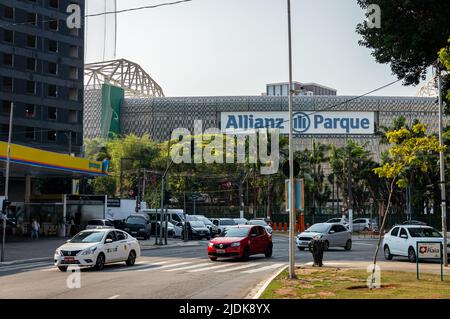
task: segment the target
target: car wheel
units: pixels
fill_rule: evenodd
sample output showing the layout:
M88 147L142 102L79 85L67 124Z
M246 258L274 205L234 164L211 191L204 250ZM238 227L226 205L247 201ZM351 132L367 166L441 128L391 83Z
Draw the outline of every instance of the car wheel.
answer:
M135 264L136 258L136 253L133 249L132 251L130 251L128 258L126 261L126 265L129 266L133 266Z
M242 257L242 260L246 261L249 260L250 255L250 251L249 247L246 247L244 250Z
M389 248L388 245L385 245L384 250L384 258L387 260L392 260L393 256L391 253Z
M305 247L299 247L297 248L301 251L304 251L305 249Z
M344 248L346 249L344 250L350 251L352 247L352 241L349 239L348 239Z
M324 243L324 251L328 251L329 247L329 243L330 242L326 241Z
M210 257L208 258L212 261L217 261L218 257Z
M68 266L58 266L58 269L62 272L66 272L68 268Z
M102 253L100 253L97 258L96 263L94 267L97 270L102 270L104 268L105 262L105 255Z
M413 247L409 247L408 252L408 258L410 262L416 262L416 255L415 251Z
M266 249L265 253L265 257L269 258L272 257L273 250L273 246L272 245L268 245L268 247Z

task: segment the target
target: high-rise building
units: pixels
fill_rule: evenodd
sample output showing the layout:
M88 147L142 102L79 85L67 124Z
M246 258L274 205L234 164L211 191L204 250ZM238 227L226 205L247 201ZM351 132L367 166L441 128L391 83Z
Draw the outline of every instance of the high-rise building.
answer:
M294 95L315 96L326 96L333 95L333 96L337 95L337 90L332 88L327 87L319 84L313 83L307 83L293 82L293 90L295 91ZM281 83L276 83L266 84L266 90L265 95L270 96L288 96L288 92L289 82L283 82Z
M81 153L83 141L83 85L84 63L84 29L69 29L66 22L68 16L67 7L71 4L78 4L81 9L81 25L84 25L84 8L85 0L2 0L0 6L0 140L7 140L8 136L9 118L11 102L14 103L14 110L12 142L33 147L61 153Z

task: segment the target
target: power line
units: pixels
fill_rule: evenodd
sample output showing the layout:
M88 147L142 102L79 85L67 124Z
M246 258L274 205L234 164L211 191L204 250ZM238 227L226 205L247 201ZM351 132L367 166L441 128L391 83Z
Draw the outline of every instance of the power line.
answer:
M138 7L119 10L110 11L91 14L85 15L84 18L89 18L102 16L107 15L124 13L149 9L153 9L165 6L171 6L193 1L194 0L181 0L177 1L152 5ZM47 20L42 20L31 22L19 22L6 23L0 24L0 27L4 27L20 25L36 25L39 23L48 23L58 21L63 19L51 19Z

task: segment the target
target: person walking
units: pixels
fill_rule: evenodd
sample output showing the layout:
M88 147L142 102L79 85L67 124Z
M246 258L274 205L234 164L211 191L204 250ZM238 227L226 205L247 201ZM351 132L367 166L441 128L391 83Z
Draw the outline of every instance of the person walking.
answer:
M31 238L33 239L35 236L37 240L39 237L40 224L36 221L38 220L33 219L32 223L31 227L32 226Z

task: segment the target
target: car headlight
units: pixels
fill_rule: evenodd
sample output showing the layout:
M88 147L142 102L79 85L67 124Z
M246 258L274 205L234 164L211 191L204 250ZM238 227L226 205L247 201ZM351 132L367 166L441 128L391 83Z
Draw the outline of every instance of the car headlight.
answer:
M214 244L210 242L208 245L209 247L213 247L214 245Z
M240 242L235 242L231 244L230 247L239 247L240 246Z
M54 254L58 256L61 256L61 252L60 249L55 250L55 253Z
M82 252L82 255L90 255L94 253L96 251L97 247L93 247L89 248Z
M318 240L322 238L323 236L323 234L319 235L317 235L312 238L314 240Z

